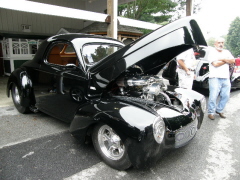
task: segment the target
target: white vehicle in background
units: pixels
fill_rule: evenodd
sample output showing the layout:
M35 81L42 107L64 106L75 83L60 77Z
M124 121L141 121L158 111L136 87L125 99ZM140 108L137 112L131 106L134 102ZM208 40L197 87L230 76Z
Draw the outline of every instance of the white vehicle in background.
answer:
M198 63L197 62L196 73L196 78L194 81L194 86L202 88L207 89L209 88L208 84L209 74L209 65L208 61L209 51L210 51L212 47L202 47L198 52L199 54L197 58L196 56ZM230 70L231 75L230 80L231 78L231 84L232 88L240 88L240 74L236 67L232 67Z
M196 88L202 88L207 89L209 88L208 84L209 74L209 65L208 58L210 50L213 47L200 47L200 48L195 54L197 61L197 65L195 73L196 76L194 81L193 83L193 87ZM162 77L169 80L169 84L172 85L178 86L178 76L176 72L177 63L175 58L169 62L163 69ZM236 65L235 67L232 67L230 71L231 71L232 75L231 76L231 84L232 88L240 88L240 67L239 69Z

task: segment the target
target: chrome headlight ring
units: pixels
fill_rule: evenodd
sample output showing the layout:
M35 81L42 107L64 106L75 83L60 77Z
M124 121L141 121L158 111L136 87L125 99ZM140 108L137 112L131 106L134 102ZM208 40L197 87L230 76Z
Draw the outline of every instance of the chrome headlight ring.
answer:
M159 116L155 118L153 125L153 134L155 139L157 143L161 144L163 140L165 132L165 124L163 120L160 116Z

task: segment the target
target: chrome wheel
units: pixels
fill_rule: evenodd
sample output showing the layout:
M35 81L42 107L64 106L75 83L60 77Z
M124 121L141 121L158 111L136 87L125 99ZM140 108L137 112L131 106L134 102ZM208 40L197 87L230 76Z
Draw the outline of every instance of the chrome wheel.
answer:
M100 122L96 124L93 130L92 137L93 144L96 151L102 160L111 167L120 170L124 170L128 169L132 165L128 156L127 149L129 147L124 144L127 141L123 142L121 138L125 138L123 137L125 136L121 137L109 126ZM128 139L127 142L131 144L131 139Z
M101 151L105 154L104 155L113 160L118 160L122 158L124 154L125 150L125 148L119 136L114 132L112 128L111 129L108 125L104 125L99 129L98 134L98 140Z
M24 114L30 112L29 107L30 106L25 106L21 105L21 101L22 99L20 97L21 92L19 90L16 84L13 83L11 89L11 93L13 102L16 108L19 112Z
M14 86L13 91L14 91L13 94L13 98L14 98L16 103L20 104L20 99L19 92L17 86Z

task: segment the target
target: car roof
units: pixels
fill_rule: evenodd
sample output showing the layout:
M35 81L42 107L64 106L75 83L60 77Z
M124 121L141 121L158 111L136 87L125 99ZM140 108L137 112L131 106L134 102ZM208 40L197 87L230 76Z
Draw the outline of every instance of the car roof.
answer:
M44 54L49 47L49 45L50 45L56 41L56 42L59 41L71 42L76 39L81 39L86 40L86 39L90 40L89 43L90 42L95 42L95 40L105 42L105 41L113 43L120 44L123 46L125 45L122 42L112 38L103 36L87 34L79 33L71 33L67 34L61 34L50 37L44 40L39 47L37 52L32 60L38 63L43 60ZM91 41L91 38L93 40Z
M45 40L49 42L51 41L58 40L72 41L73 39L80 38L89 38L110 40L118 42L121 42L117 40L109 37L97 35L88 34L78 33L71 33L67 34L61 34L53 36Z

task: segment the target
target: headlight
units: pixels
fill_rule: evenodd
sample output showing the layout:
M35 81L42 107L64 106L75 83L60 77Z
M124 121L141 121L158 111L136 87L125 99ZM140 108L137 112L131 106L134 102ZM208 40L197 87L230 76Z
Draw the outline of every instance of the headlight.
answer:
M156 141L156 142L160 144L163 140L165 132L165 124L163 120L160 116L159 116L155 118L153 125L153 131L154 137Z
M200 99L201 107L201 108L204 114L205 113L207 109L206 105L207 106L206 102L206 98L204 97L202 97L201 101Z

